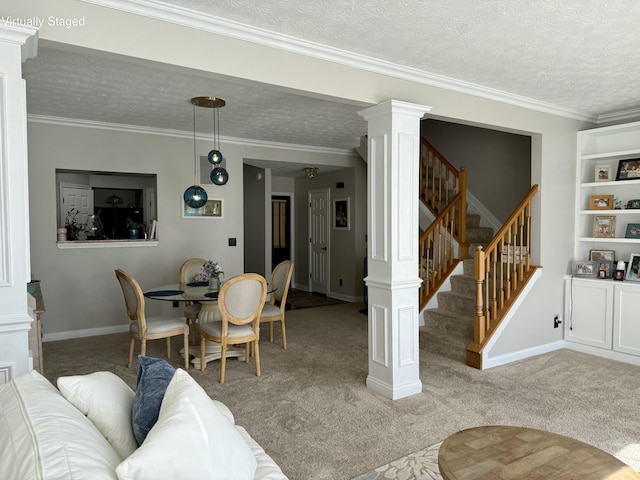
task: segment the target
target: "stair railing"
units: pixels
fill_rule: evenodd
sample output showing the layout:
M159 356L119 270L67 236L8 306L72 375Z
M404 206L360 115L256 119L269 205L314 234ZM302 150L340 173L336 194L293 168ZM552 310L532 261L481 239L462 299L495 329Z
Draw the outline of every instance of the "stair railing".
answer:
M456 228L456 220L460 207L461 193L457 193L450 202L421 235L419 241L420 267L420 276L423 281L420 288L420 309L424 308L429 300L446 279L459 260L456 256L456 243L454 239Z
M482 350L511 306L515 301L532 275L538 267L531 265L530 238L531 222L531 202L538 189L538 185L534 185L484 250L480 245L474 253L474 276L476 284L476 313L474 319L474 339L467 348L467 363L477 368L482 368L480 363Z
M436 217L433 223L421 235L419 248L420 254L420 276L423 280L420 292L420 309L424 308L437 289L457 263L456 259L467 258L469 254L469 245L466 239L466 201L467 179L466 171L462 167L459 173L426 139L422 138L421 146L419 195L422 202ZM456 243L458 248L456 253L455 248Z

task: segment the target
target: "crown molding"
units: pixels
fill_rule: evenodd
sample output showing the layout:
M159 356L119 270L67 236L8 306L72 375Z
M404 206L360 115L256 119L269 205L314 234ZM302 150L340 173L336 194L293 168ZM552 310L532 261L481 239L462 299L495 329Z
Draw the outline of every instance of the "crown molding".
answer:
M183 131L142 126L130 125L57 117L30 114L26 117L28 122L80 128L89 128L134 133L193 139L193 131ZM350 156L358 155L354 149L348 149L286 143L247 139L238 137L221 136L220 141L225 143L239 145L246 147L273 148L323 154ZM211 135L204 135L197 132L196 139L209 142L213 139Z
M21 46L21 58L23 63L27 59L35 57L37 53L38 43L38 27L25 24L22 20L11 17L2 17L2 21L0 24L0 41L14 44Z
M640 119L640 109L634 109L625 111L602 114L597 117L596 123L598 124L616 122L621 122L634 121Z
M404 66L286 35L277 33L226 19L153 0L81 0L81 1L154 19L258 44L347 66L429 86L457 92L545 113L588 122L596 122L598 117L570 109L562 108L553 104L499 90Z

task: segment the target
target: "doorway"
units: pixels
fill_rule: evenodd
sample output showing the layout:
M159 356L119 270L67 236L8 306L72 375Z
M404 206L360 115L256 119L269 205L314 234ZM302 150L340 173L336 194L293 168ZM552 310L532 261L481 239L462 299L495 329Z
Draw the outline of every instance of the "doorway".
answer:
M274 195L271 200L272 206L271 212L272 230L272 269L283 261L292 259L291 232L291 196Z
M329 254L328 250L329 246L329 189L309 190L309 237L310 241L309 258L310 290L315 293L319 293L325 295L328 293L328 262Z

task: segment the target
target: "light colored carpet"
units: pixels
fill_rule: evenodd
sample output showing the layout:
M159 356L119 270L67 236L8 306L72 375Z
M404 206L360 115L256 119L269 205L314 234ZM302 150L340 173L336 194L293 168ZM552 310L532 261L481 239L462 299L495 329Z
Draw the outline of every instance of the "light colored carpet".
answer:
M281 348L277 326L275 344L260 342L262 376L256 378L254 365L228 360L225 385L218 384L219 364L213 361L204 372L189 371L211 396L228 404L236 418L276 461L291 480L347 480L441 441L461 429L490 424L508 424L542 429L569 436L603 449L637 469L640 465L640 367L566 350L561 350L483 372L442 356L421 350L420 367L423 393L405 399L392 401L368 390L365 385L367 373L367 316L359 313L361 303L287 311L287 351ZM124 334L44 343L45 375L53 380L61 375L81 374L102 370L113 371L134 387L137 367L126 368L128 336ZM149 342L148 355L165 357L164 340ZM175 340L171 364L180 367L179 340ZM42 320L46 332L46 313ZM263 325L264 340L268 327Z

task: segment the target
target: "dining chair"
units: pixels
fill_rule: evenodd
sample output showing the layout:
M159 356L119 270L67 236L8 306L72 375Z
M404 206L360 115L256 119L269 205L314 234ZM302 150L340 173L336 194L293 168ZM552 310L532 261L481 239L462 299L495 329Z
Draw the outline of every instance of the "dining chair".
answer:
M203 272L201 267L206 263L206 259L194 257L186 260L181 266L179 272L179 279L180 289L184 290L184 286L188 283L193 282L198 274ZM202 305L198 303L189 302L185 302L185 307L183 311L185 316L186 321L190 328L197 322Z
M204 323L200 325L201 349L200 370L204 371L206 366L205 357L206 340L221 344L220 371L220 383L224 384L225 374L227 345L245 344L245 363L249 363L250 353L250 346L254 354L256 366L256 376L260 376L259 339L259 321L266 294L266 281L263 276L253 273L247 273L233 277L225 282L221 287L218 298L218 304L222 320L213 322Z
M282 347L286 350L285 308L293 270L294 266L294 262L289 259L278 264L274 269L271 276L270 287L274 289L271 294L269 300L265 305L262 311L260 319L260 323L269 323L269 342L273 344L274 340L273 326L275 322L280 322L282 335Z
M170 338L174 336L183 335L185 356L184 361L185 370L188 369L189 362L188 347L189 327L181 317L158 316L147 318L145 314L145 302L142 290L137 281L129 273L117 268L115 272L123 293L127 315L129 319L130 337L128 367L132 366L134 348L136 339L141 340L141 355L146 356L146 341L155 339L166 338L167 348L167 358L171 357L171 345Z

